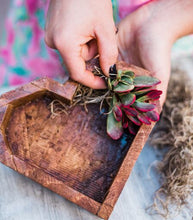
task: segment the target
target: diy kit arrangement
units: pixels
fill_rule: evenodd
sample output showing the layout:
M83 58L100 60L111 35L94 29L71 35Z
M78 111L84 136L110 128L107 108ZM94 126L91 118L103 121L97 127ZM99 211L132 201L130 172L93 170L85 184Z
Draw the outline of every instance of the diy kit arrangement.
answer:
M154 125L154 122L159 120L160 107L159 100L158 100L162 92L154 88L160 81L152 76L150 72L141 68L121 62L118 62L110 72L110 77L106 78L108 86L107 90L98 92L85 88L70 80L68 80L64 85L48 78L41 78L4 94L0 98L0 162L20 173L30 178L80 206L97 215L104 219L108 219L138 157ZM92 70L101 76L100 68L92 65Z

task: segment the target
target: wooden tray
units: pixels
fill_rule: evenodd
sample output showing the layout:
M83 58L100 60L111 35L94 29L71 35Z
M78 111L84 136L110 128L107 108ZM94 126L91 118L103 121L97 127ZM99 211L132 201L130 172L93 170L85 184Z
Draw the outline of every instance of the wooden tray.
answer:
M51 117L51 112L48 105L54 100L57 99L67 103L70 103L77 88L77 84L68 80L64 85L47 78L43 78L25 85L12 91L6 93L0 97L0 162L20 173L30 178L71 201L104 219L108 219L123 188L140 153L155 123L150 126L145 125L141 126L136 136L129 134L124 134L120 140L115 141L108 137L106 133L106 116L99 114L99 106L95 104L90 104L86 113L83 107L77 106L69 111L68 117L64 112L55 117ZM140 68L131 66L132 71L148 74L148 72Z

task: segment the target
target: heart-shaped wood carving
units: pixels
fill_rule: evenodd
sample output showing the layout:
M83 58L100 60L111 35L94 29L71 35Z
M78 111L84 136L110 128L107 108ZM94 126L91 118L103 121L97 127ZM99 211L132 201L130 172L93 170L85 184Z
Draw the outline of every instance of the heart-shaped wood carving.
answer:
M38 182L48 188L65 197L71 201L94 213L105 219L108 219L123 187L146 140L153 126L142 125L136 136L125 133L120 140L114 141L106 134L106 116L99 113L99 107L96 103L88 105L88 112L86 112L83 106L76 106L69 110L68 113L62 112L53 117L50 107L50 103L56 99L66 103L70 103L76 91L77 84L68 80L64 85L47 78L42 78L14 90L5 94L0 97L0 122L1 126L0 135L0 161L20 173ZM131 66L132 71L149 74L149 72L137 67ZM123 63L118 64L123 66Z

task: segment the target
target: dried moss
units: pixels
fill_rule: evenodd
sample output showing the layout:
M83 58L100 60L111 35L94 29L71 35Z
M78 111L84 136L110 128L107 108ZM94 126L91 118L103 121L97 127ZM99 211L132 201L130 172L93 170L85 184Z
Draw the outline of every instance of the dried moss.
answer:
M87 110L88 112L87 105L87 104L96 103L100 103L100 111L102 110L102 106L104 101L106 101L107 104L109 104L109 100L112 99L111 91L109 89L97 90L92 89L81 84L78 84L78 87L75 94L73 99L71 105L68 105L56 99L51 102L49 106L53 117L57 116L58 114L63 112L66 114L67 114L69 109L70 109L76 105L80 105L84 106L86 112ZM95 66L94 66L92 71L95 75L100 77L102 78L106 78L99 67Z
M185 73L177 70L174 70L168 88L167 98L162 114L161 119L153 131L150 140L151 145L162 149L164 148L168 148L168 150L164 156L163 160L158 164L158 168L162 176L162 185L159 190L155 194L153 207L154 212L161 215L166 218L170 217L180 212L184 206L188 206L191 202L191 196L193 193L193 89L192 82Z

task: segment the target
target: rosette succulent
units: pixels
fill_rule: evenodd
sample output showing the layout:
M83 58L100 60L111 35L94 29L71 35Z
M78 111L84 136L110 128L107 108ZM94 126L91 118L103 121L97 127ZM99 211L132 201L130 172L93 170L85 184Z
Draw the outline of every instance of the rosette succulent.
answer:
M110 137L115 140L119 139L123 135L124 129L128 129L130 133L135 135L138 129L136 128L144 124L150 125L152 120L154 122L159 120L159 114L155 111L156 105L152 102L159 99L162 91L158 90L153 87L160 83L160 80L154 77L143 75L145 76L136 76L134 72L127 70L117 70L115 65L110 71L110 76L108 79L108 89L111 90L113 96L110 103L110 107L108 116L107 121L107 132Z

